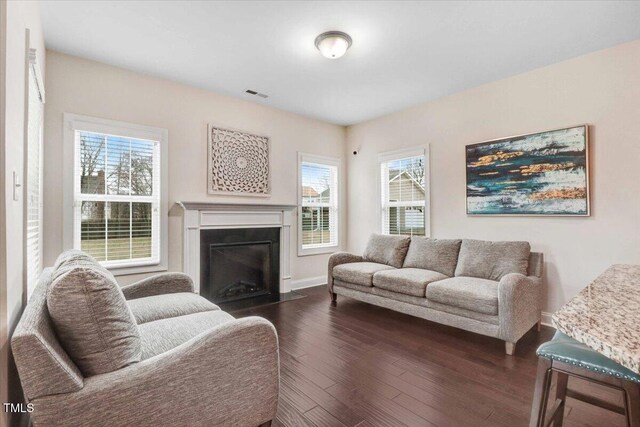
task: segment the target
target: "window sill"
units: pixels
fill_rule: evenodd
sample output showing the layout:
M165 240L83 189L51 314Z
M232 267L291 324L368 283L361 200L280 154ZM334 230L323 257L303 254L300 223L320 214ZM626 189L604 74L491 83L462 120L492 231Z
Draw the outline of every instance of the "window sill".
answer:
M336 244L335 246L331 246L312 248L304 248L298 247L298 256L300 257L317 255L334 253L340 249Z
M153 265L142 266L120 267L106 267L115 277L121 276L132 275L136 274L155 273L165 272L169 269L164 265L157 264Z

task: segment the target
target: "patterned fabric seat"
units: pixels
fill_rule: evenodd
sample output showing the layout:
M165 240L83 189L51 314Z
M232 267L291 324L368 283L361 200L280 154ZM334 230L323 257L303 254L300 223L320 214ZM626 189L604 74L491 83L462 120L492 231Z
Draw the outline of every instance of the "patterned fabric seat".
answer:
M403 269L386 270L380 271L374 274L373 279L373 285L378 288L413 296L424 297L427 286L431 283L440 280L447 279L446 275L434 271L417 268L401 268Z
M432 283L426 288L426 298L431 301L472 311L485 314L494 315L498 315L498 290L499 282L486 279L471 277L454 277Z
M357 262L355 263L349 263L336 266L333 270L333 276L338 280L364 286L373 286L373 278L374 274L380 271L393 269L395 268L388 265L371 262Z

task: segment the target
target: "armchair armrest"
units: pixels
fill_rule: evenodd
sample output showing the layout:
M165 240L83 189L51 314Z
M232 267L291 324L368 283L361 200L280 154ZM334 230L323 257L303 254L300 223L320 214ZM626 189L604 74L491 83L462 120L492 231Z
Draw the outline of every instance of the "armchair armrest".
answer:
M196 426L227 425L257 426L275 418L279 389L279 359L277 334L272 324L263 318L248 317L225 323L199 335L169 351L117 371L87 378L82 389L74 393L47 396L35 399L33 417L36 425L107 425L114 426L147 425L185 425Z
M165 273L152 276L123 287L121 289L126 299L129 300L145 297L170 293L187 292L194 292L194 285L191 277L183 273L177 272Z
M532 327L541 317L542 278L535 276L526 276L516 273L512 273L504 276L500 281L498 291L498 310L500 329L499 334L500 338L513 344Z
M357 262L362 262L363 258L362 256L349 253L345 252L336 252L331 255L328 262L328 278L327 282L328 290L333 295L333 270L335 266L342 264Z

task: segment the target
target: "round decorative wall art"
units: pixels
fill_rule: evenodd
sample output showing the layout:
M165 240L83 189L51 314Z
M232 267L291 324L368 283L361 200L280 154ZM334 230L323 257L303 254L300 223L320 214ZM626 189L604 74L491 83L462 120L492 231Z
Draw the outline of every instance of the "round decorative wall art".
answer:
M220 128L209 125L208 194L226 195L257 196L270 196L270 145L269 138L239 131Z

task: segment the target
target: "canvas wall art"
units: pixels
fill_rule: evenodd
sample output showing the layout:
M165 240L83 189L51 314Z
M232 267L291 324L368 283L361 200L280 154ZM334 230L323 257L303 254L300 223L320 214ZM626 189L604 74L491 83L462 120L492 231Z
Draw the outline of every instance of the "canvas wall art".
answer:
M467 213L473 215L556 215L589 216L588 127L585 125L574 127L506 138L466 146L466 189Z
M208 193L220 195L255 196L265 197L270 196L270 145L269 138L235 130L229 130L209 125L208 137L209 141L208 172Z

